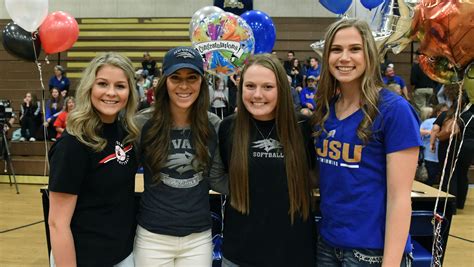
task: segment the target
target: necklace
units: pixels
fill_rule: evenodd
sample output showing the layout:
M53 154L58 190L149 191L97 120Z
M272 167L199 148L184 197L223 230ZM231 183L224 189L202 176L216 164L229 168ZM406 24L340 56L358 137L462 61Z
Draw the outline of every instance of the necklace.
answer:
M273 123L273 125L270 131L267 136L267 137L264 136L258 127L255 121L253 120L252 120L255 126L255 127L263 139L264 140L268 140L268 139L273 131L275 127L275 123Z

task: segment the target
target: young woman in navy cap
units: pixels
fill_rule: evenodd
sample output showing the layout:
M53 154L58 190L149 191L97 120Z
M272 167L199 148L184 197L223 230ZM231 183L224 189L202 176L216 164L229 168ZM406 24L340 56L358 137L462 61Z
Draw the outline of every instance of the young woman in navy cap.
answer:
M225 193L228 189L223 174L223 169L218 152L217 139L217 129L220 119L215 115L207 112L209 105L209 91L204 74L202 56L192 47L179 47L166 52L163 63L163 76L159 81L155 91L155 103L151 108L142 112L138 119L144 124L140 140L140 156L144 169L144 191L142 195L138 217L138 225L134 249L136 266L212 266L211 220L209 202L209 188Z

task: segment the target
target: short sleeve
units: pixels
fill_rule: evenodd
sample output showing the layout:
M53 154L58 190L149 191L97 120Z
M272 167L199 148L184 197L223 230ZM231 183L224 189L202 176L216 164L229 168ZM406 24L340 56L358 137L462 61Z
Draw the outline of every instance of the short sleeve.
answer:
M442 127L442 125L446 117L447 113L446 111L445 111L441 113L436 119L434 123L435 124L439 126L440 127Z
M405 100L400 98L399 100L393 102L393 104L386 108L383 118L383 123L384 141L386 152L387 154L403 150L412 147L421 146L420 126L420 122L414 108Z
M89 165L89 158L86 146L81 143L73 136L66 134L53 145L49 153L50 166L49 183L48 189L51 191L78 195L81 189L81 185L86 178L87 172Z
M232 123L234 120L235 115L232 115L227 117L221 122L218 133L219 141L219 150L223 165L226 172L228 172L230 158L231 148L230 142L231 142L230 138L232 138L231 131Z
M301 129L302 131L305 148L308 159L308 165L311 170L315 170L316 161L315 163L316 156L314 144L314 140L312 134L313 132L309 119L300 117L298 123L301 124Z

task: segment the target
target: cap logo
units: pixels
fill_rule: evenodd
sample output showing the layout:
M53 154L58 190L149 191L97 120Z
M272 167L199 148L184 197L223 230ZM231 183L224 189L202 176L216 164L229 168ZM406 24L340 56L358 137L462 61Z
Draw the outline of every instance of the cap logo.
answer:
M189 58L193 59L195 58L194 54L189 51L183 50L179 50L181 51L176 51L175 56L175 57L180 58L185 58L183 59Z

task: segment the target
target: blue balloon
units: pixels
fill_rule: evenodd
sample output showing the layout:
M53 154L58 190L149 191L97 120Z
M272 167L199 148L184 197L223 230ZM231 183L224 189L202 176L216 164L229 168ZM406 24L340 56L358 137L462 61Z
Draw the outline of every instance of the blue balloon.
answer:
M327 9L332 12L336 14L342 15L342 14L346 13L350 6L352 2L352 0L319 0L320 3Z
M378 6L384 2L384 0L361 0L361 4L366 8L370 10Z
M268 15L261 11L255 10L244 12L241 16L247 23L249 25L253 32L255 40L255 48L254 53L256 54L267 53L271 52L275 43L276 37L276 32L274 24L272 20Z

